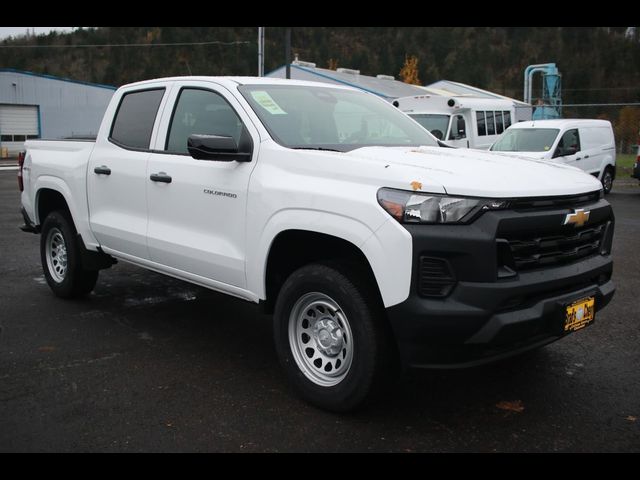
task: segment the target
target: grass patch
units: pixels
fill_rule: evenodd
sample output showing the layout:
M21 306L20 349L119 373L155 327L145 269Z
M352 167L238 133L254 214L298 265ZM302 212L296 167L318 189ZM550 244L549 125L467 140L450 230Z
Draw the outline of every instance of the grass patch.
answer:
M618 154L616 158L616 164L618 168L622 169L631 173L634 164L636 159L637 155L629 154Z

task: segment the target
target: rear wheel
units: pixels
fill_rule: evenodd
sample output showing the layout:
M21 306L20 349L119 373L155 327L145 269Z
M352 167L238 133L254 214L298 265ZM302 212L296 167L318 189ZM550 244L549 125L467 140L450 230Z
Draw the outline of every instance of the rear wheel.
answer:
M601 183L602 183L605 194L609 194L611 190L613 185L613 169L609 166L605 168L602 178Z
M44 221L42 227L40 247L42 264L45 278L52 291L61 298L73 298L85 295L94 289L98 276L98 271L84 269L76 236L76 231L71 221L65 213L60 211L56 211L49 214Z
M355 409L389 381L392 370L390 340L384 321L384 310L370 281L353 271L348 271L338 266L312 263L297 270L285 281L277 300L274 318L274 331L276 347L280 361L287 375L300 395L312 404L331 411L343 412Z

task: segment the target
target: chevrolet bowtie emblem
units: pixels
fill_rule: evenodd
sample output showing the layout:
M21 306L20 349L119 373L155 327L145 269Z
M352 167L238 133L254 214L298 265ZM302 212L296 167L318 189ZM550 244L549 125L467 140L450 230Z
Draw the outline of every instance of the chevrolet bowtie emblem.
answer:
M583 209L577 209L574 213L566 215L563 226L564 225L572 224L576 227L580 227L587 223L590 215L590 211L586 211Z

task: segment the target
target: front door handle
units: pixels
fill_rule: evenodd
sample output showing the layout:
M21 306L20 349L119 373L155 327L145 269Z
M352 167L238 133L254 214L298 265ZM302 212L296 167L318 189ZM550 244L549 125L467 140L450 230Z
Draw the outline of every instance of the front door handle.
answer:
M100 175L110 175L111 173L111 169L108 167L104 165L97 167L94 168L94 173Z
M585 155L584 158L584 159L588 159L589 157L589 155Z
M152 174L150 175L150 179L155 182L166 183L171 183L172 181L172 177L167 174L165 173L167 172L158 172L160 173Z
M576 160L577 161L581 160L581 157L577 157Z

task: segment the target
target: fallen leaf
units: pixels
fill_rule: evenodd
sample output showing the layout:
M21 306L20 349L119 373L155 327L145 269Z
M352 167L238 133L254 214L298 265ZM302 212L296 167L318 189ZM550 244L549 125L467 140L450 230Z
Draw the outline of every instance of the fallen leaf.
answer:
M53 346L43 346L38 348L38 351L43 352L52 352L56 350L57 349Z
M524 411L524 406L521 400L517 400L513 401L502 401L496 404L497 408L502 410L515 412L520 413Z
M637 421L637 417L635 416L630 415L626 417L626 420L631 422L635 422Z
M422 183L417 181L412 181L410 185L411 185L414 191L421 190L422 188Z

